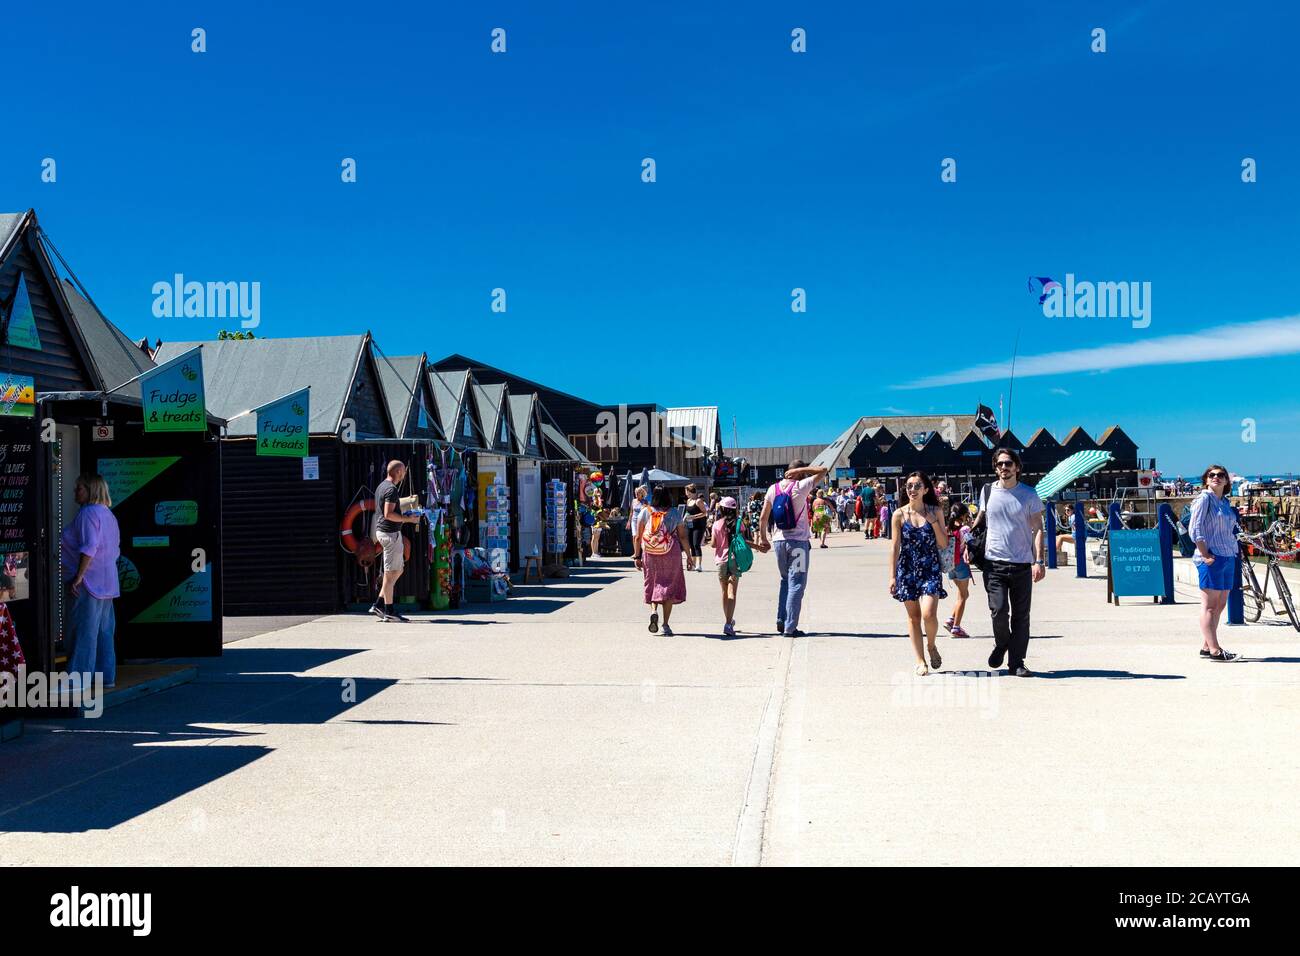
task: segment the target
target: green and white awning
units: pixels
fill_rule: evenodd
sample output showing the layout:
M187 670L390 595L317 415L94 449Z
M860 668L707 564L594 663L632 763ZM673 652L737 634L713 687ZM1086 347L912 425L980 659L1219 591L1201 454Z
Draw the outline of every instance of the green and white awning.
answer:
M1046 500L1078 479L1093 474L1113 459L1112 452L1104 450L1083 450L1072 455L1055 466L1037 485L1035 490L1041 499Z

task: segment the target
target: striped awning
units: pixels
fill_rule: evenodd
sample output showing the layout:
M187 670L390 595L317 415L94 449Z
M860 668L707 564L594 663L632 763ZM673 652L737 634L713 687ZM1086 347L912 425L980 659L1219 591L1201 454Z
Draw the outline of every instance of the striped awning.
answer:
M1043 477L1035 489L1041 499L1046 500L1078 479L1093 474L1113 459L1112 452L1104 450L1085 450L1076 453L1062 461Z

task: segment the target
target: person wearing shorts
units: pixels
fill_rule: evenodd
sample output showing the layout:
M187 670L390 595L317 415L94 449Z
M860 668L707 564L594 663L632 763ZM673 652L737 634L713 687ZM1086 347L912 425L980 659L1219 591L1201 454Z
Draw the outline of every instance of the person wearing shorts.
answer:
M1198 572L1198 581L1201 592L1200 630L1203 639L1200 657L1219 662L1234 661L1239 655L1225 651L1218 642L1217 629L1235 578L1238 549L1236 534L1239 529L1237 514L1227 496L1231 486L1228 470L1222 465L1211 465L1202 475L1203 492L1193 505L1191 521L1188 533L1197 548L1193 560Z
M404 554L405 542L401 529L403 523L419 523L419 515L408 516L401 513L398 487L405 478L407 466L395 459L387 464L387 478L376 489L375 507L376 517L376 539L382 551L383 572L380 593L370 611L382 622L397 621L406 623L409 619L394 611L393 600L395 586L404 569Z
M946 576L954 583L957 593L957 599L952 613L943 626L955 638L965 638L971 636L960 626L969 595L969 590L972 573L967 557L965 543L969 533L970 514L966 505L956 501L948 506L947 525L954 564Z

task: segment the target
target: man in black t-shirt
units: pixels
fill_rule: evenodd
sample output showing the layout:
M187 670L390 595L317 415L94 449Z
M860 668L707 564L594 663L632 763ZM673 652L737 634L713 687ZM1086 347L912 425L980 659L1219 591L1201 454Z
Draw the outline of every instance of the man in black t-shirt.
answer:
M369 611L383 621L409 621L405 617L397 613L393 607L394 588L404 569L404 540L401 530L402 523L419 523L419 515L409 516L403 515L400 510L400 497L397 486L405 479L406 467L401 461L393 460L387 464L387 479L379 484L375 497L376 537L383 553L383 574L380 595Z

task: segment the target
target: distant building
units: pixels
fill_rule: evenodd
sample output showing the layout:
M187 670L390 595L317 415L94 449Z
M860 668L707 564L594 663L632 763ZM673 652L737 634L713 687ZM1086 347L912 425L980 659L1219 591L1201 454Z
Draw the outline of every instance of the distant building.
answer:
M1108 465L1078 485L1094 494L1110 495L1120 486L1136 486L1138 469L1155 469L1155 460L1138 458L1138 445L1117 425L1109 427L1095 441L1082 427L1075 427L1059 441L1043 427L1034 432L1028 444L1021 441L1011 430L982 432L974 414L952 414L923 416L869 416L859 418L815 457L814 464L830 469L832 480L845 481L877 477L893 492L901 477L920 469L936 480L945 479L953 492L970 496L994 477L992 466L993 436L999 444L1020 452L1024 466L1022 479L1033 485L1064 459L1081 450L1100 449L1110 451L1114 457Z
M811 463L827 446L820 444L727 449L726 453L729 457L746 459L746 467L740 476L740 483L758 487L765 487L779 480L792 461L801 460Z

